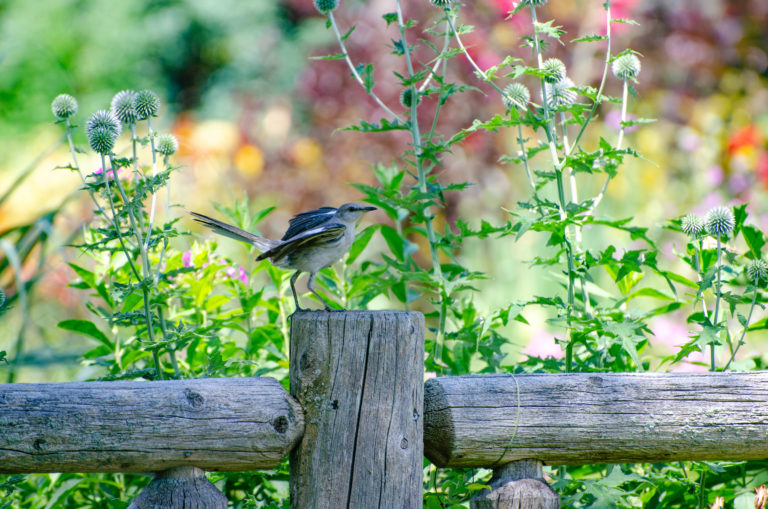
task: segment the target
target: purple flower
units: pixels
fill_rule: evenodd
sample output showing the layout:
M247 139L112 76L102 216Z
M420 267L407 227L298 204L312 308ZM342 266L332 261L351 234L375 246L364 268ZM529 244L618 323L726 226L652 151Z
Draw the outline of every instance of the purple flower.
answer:
M182 258L182 263L185 268L188 268L192 266L192 253L191 251L187 251L183 253Z

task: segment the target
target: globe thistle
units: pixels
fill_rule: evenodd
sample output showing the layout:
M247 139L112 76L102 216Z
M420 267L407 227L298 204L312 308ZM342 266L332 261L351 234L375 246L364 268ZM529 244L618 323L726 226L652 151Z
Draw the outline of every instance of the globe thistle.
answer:
M137 119L137 114L135 100L136 96L136 92L131 90L124 90L117 93L113 98L111 102L111 109L122 123L127 125L134 124Z
M116 136L108 128L102 127L97 127L86 132L89 144L92 150L103 155L107 155L111 153L116 141Z
M116 139L122 133L122 127L120 122L116 115L112 111L106 110L100 110L91 115L91 117L87 120L85 128L86 134L90 139L90 133L95 130L100 129L107 131Z
M52 102L51 108L54 115L58 118L63 120L76 114L78 110L78 104L76 100L73 96L66 94L59 94Z
M144 120L152 116L155 116L160 106L160 99L155 93L149 90L143 90L136 93L135 98L135 109L138 120Z
M438 8L446 9L450 9L454 1L450 0L430 0L431 5Z
M156 149L159 153L167 156L175 153L178 149L178 142L175 136L171 134L162 134L157 137Z
M512 83L503 90L502 100L506 108L511 109L509 108L516 107L522 109L526 107L530 100L530 92L526 86L520 83Z
M706 232L713 237L727 236L733 230L735 223L735 219L733 213L729 207L720 206L712 209L708 212L704 220Z
M622 81L635 80L641 69L641 63L637 56L631 53L629 53L621 56L614 60L612 67L613 74Z
M410 87L403 90L400 95L400 101L403 106L407 108L411 107L413 103L413 91ZM420 96L417 91L416 96L416 104L420 104L421 100Z
M746 268L746 273L747 277L750 282L754 282L758 280L765 280L768 276L768 263L761 259L756 259L750 261Z
M339 0L312 0L315 7L320 13L325 14L338 8Z
M693 238L699 237L703 233L704 229L704 222L697 214L690 213L682 218L681 223L681 228L684 233Z
M549 58L543 62L542 69L545 73L544 80L549 83L556 83L562 80L566 77L566 68L563 62L556 58Z
M578 94L570 89L576 86L571 79L566 77L561 80L553 84L545 83L546 97L549 108L554 109L560 106L566 106L574 103Z
M547 3L548 0L523 0L523 4L527 5L536 6L541 6Z

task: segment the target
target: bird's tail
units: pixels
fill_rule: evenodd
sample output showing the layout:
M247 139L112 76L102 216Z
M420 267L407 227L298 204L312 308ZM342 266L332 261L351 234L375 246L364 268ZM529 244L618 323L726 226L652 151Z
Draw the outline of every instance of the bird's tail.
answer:
M271 240L251 233L231 225L224 223L220 221L198 213L190 212L196 221L211 229L216 233L220 234L239 241L253 245L260 251L268 251L280 244L280 241Z

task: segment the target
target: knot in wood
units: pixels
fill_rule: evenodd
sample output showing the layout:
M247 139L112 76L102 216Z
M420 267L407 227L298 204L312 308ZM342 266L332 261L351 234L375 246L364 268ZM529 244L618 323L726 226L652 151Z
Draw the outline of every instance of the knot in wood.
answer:
M194 408L198 408L202 406L204 402L204 397L198 393L188 388L184 390L184 395L189 404Z
M285 416L279 416L272 421L272 425L276 432L283 434L288 430L289 424L288 418Z

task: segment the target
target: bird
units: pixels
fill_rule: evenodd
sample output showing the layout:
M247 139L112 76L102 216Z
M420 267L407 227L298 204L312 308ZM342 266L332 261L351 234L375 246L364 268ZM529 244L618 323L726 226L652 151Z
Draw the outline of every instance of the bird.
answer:
M349 249L354 241L356 224L365 213L376 210L376 207L352 203L346 203L337 208L327 206L297 214L289 222L288 229L280 240L271 240L199 213L189 212L195 220L217 233L254 246L262 253L255 260L268 259L275 267L296 270L290 279L290 283L297 311L307 311L300 305L295 287L295 283L301 273L308 272L307 288L323 303L325 311L332 311L331 307L314 289L315 277L318 271L330 266L341 258Z

